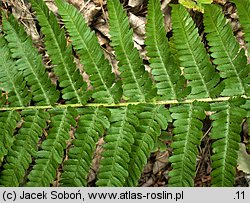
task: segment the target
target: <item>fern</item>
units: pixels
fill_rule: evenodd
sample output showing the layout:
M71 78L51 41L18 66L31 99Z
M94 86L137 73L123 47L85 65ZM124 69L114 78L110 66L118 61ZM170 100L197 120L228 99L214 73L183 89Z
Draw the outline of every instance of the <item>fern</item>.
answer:
M67 46L67 44L64 32L60 28L58 24L57 20L54 14L49 11L47 7L43 1L31 1L33 7L36 11L36 15L41 27L43 32L45 35L45 45L52 62L56 67L54 69L56 74L59 78L60 86L63 88L62 93L62 98L68 101L67 103L77 103L86 104L87 96L85 92L87 86L85 82L83 81L83 77L79 74L79 70L76 67L75 63L73 63L73 55L71 46Z
M134 48L133 39L132 41L133 33L129 27L129 23L126 14L118 0L108 0L107 3L109 14L110 33L111 37L111 44L115 51L116 57L119 62L119 71L121 72L120 76L123 82L123 88L124 98L131 101L140 101L144 102L147 100L151 99L155 91L152 87L152 83L149 77L148 72L146 72L143 66L142 61L137 50Z
M12 55L12 57L16 59L16 63L18 70L22 72L26 81L31 88L32 96L33 101L38 105L53 105L58 99L59 93L51 83L47 73L42 63L42 58L33 47L32 41L30 37L28 37L23 27L19 25L15 18L11 15L7 18L5 13L2 14L3 20L3 29L6 35L5 37L8 42L9 47Z
M205 114L204 109L208 110L208 107L206 107L206 104L193 102L195 103L185 105L175 106L170 109L172 118L175 120L173 124L175 128L174 131L175 136L174 136L172 145L173 151L173 156L169 158L172 163L173 170L169 174L170 178L169 183L170 186L178 186L182 187L187 186L193 186L194 182L193 180L195 176L196 160L198 153L197 147L200 145L202 136L202 127L203 125L201 121L205 118Z
M119 101L121 94L119 82L114 85L115 79L115 75L111 72L111 68L107 60L105 60L104 55L98 43L98 41L92 30L88 27L80 13L75 8L64 1L60 0L55 0L59 10L59 14L60 14L71 37L73 46L78 52L80 56L81 61L85 68L85 71L90 75L90 79L91 83L95 89L92 96L97 102L101 102L114 103Z
M23 80L22 73L18 71L14 61L12 60L10 51L7 45L8 45L6 41L3 36L0 36L0 54L2 57L0 63L0 79L1 83L0 88L7 92L9 92L8 95L8 101L10 106L25 106L29 104L31 99L31 96L26 86L26 82Z
M196 98L207 97L211 98L214 97L220 93L221 86L217 86L219 82L220 78L218 73L216 73L214 68L211 63L208 55L200 39L198 34L198 30L195 25L192 19L189 15L187 11L183 6L179 5L172 5L173 11L172 9L173 32L173 38L176 50L177 50L181 66L184 67L184 77L189 81L189 85L192 89L189 98Z
M239 107L246 101L242 100L231 100L221 103L216 103L211 105L212 110L217 112L209 117L215 121L212 123L213 129L212 127L211 138L216 139L212 146L214 154L212 156L212 166L213 170L211 174L213 179L212 180L212 184L215 186L232 186L234 183L234 176L236 172L235 167L237 163L238 154L240 138L239 134L241 130L241 126L243 119L246 115L245 110Z
M154 79L158 82L156 85L158 94L163 96L163 99L176 99L180 98L180 95L184 86L185 81L178 66L170 52L170 48L169 48L164 25L162 13L158 11L160 11L160 2L157 0L150 0L148 4L148 10L146 31L147 37L145 41L147 52L147 56L149 56L150 67L152 68L152 72Z
M41 146L42 150L38 151L36 155L37 156L36 163L33 168L28 177L29 181L27 186L49 186L53 181L56 175L58 165L62 163L62 155L66 146L66 142L69 138L70 125L74 126L75 122L74 117L77 115L74 109L69 108L61 110L55 109L50 112L52 121L51 119L50 129L48 133L49 135L43 142Z
M24 116L24 122L22 126L17 135L12 147L9 151L7 155L7 162L4 166L3 165L4 169L1 174L0 184L6 186L19 186L25 176L26 171L32 161L32 156L35 156L37 149L37 145L38 139L42 134L42 129L45 128L46 124L45 122L49 115L42 110L38 110L34 111L26 110L28 111L22 111L22 115Z
M212 132L206 134L212 141L212 159L211 186L234 186L236 169L242 124L246 121L249 128L249 66L245 53L235 38L231 29L219 7L215 5L204 5L204 16L205 34L202 40L191 14L180 4L172 5L173 37L167 39L159 0L148 0L148 8L145 45L152 75L144 69L144 63L134 45L133 32L129 25L127 14L118 0L107 0L109 19L111 45L114 51L120 74L115 75L110 64L106 58L94 32L88 26L79 11L67 2L60 0L55 1L58 7L59 17L52 13L43 1L30 0L33 9L42 32L45 49L49 56L59 87L54 85L48 75L48 71L42 62L42 57L25 31L22 25L17 22L13 15L3 12L2 17L3 26L0 30L0 161L0 186L89 186L88 180L98 141L105 140L100 154L101 158L94 186L137 186L144 168L151 154L157 149L160 138L169 132L173 138L169 149L171 168L167 180L168 186L194 186L198 156L204 129L202 124L210 118ZM245 33L245 40L248 44L248 29L245 23L248 15L240 13L244 2L233 0L238 9L239 18ZM88 87L74 61L74 57L79 57L84 70L89 76L90 83ZM59 27L58 18L62 19L63 25ZM206 1L195 1L201 3ZM208 45L203 43L208 41Z
M211 56L214 58L213 63L216 64L222 78L225 78L225 88L220 95L227 96L244 95L249 95L249 78L250 66L247 62L244 50L239 48L239 45L234 36L232 30L230 26L226 21L226 20L218 6L214 5L206 5L205 8L204 18L205 32L207 33L206 37L209 43L210 49L212 53Z
M80 117L78 123L78 127L75 134L76 139L72 141L73 147L69 151L69 159L63 162L63 170L61 182L63 186L87 186L87 178L91 165L91 163L95 149L95 146L99 138L104 135L104 130L109 128L110 124L109 123L110 112L104 108L87 108L85 109L79 109Z
M235 3L236 5L239 17L240 23L241 24L243 28L245 41L247 42L248 50L248 54L250 54L250 25L249 27L250 16L249 12L250 8L250 1L248 0L232 0L231 2Z
M20 116L17 112L13 111L8 111L4 112L0 112L0 136L1 140L0 145L0 163L2 163L4 156L8 153L10 149L13 144L14 140L13 134L18 122L21 120Z
M122 109L115 109L111 110L111 115L110 122L111 124L107 135L105 138L105 142L108 142L104 146L104 151L101 155L105 158L101 162L101 166L99 171L97 185L100 186L120 186L124 185L125 181L128 176L128 171L129 155L131 151L131 146L134 142L134 137L132 136L136 133L135 126L138 125L139 119L133 114L135 113L132 107L129 106Z
M128 172L130 175L125 182L125 186L136 186L140 177L143 168L146 164L150 154L154 147L154 143L156 143L157 138L161 133L161 129L165 130L167 128L168 124L171 120L168 110L161 105L157 106L151 105L142 105L138 107L138 112L139 124L136 128L136 133L134 137L134 143L131 148L129 167Z

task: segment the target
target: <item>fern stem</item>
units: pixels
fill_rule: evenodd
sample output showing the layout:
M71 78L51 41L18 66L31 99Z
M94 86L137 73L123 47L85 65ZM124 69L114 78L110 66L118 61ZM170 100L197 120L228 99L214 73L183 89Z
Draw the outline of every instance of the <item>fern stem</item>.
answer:
M59 108L61 109L69 107L79 108L84 107L101 107L99 106L108 107L125 107L129 105L136 105L145 103L147 104L160 105L179 104L189 104L195 102L193 101L208 102L208 103L217 102L227 101L232 97L219 97L214 99L210 98L190 99L189 99L181 101L175 100L163 100L159 101L143 102L135 102L115 103L110 103L112 104L104 103L89 103L85 105L79 104L68 104L53 106L50 105L46 106L37 106L17 107L4 107L0 108L0 111L23 110L26 109L46 109ZM250 97L243 95L241 97L247 100L250 100Z

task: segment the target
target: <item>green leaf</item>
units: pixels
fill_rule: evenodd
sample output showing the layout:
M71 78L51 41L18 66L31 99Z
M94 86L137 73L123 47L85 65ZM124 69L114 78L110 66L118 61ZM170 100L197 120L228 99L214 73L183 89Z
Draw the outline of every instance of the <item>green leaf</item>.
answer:
M2 15L3 19L3 28L5 35L6 40L8 41L8 45L12 54L12 58L16 59L16 65L19 71L21 71L28 85L31 89L32 99L36 105L54 105L56 101L57 101L59 97L59 93L56 89L54 85L52 85L51 81L48 77L48 75L43 64L41 55L38 55L38 51L34 47L31 39L26 33L23 27L19 25L13 15L11 15L7 18L5 13L3 11Z
M36 163L33 168L33 169L28 176L29 182L28 180L27 186L39 186L48 187L55 179L58 166L62 163L62 159L66 145L66 141L69 140L69 135L70 127L76 125L74 118L76 115L75 109L69 108L67 109L52 109L50 112L51 118L50 129L47 136L45 141L43 141L41 146L42 150L39 150L36 155L37 156Z
M145 41L147 53L152 71L151 71L153 75L155 80L157 81L156 85L157 89L157 94L163 96L162 100L163 99L178 99L184 85L185 80L181 75L181 71L177 65L170 51L167 38L166 37L166 33L164 25L163 16L160 7L160 1L156 0L149 0L148 5L148 11L146 27L146 37Z
M32 157L34 157L36 153L37 149L37 143L39 138L42 134L42 129L46 127L46 121L48 118L48 114L42 110L33 111L28 110L21 113L24 117L24 122L21 128L15 138L13 145L9 151L7 155L7 163L3 166L4 170L1 171L1 175L0 184L4 186L11 187L16 187L20 185L24 180L23 180L31 162L32 162Z
M132 101L144 101L152 99L156 90L152 88L152 83L148 73L145 69L143 65L142 60L139 55L139 53L134 46L133 39L133 34L132 29L130 29L129 23L127 15L119 1L120 0L108 0L107 4L109 15L109 20L111 40L111 45L113 46L117 60L119 61L118 66L119 66L120 76L122 78L124 97L124 99Z
M23 78L22 72L18 71L14 61L11 57L11 54L6 41L2 35L0 35L0 53L1 57L0 62L0 88L7 92L8 92L8 101L10 106L26 106L30 103L31 97L31 95L27 88L26 83Z
M114 84L115 80L115 75L111 71L111 67L106 58L105 60L104 54L99 44L94 32L88 27L83 17L75 7L61 0L55 0L56 4L58 7L58 11L60 15L71 38L72 42L74 48L80 56L81 63L84 65L84 69L90 77L90 81L94 88L94 91L92 96L96 102L100 102L115 103L119 101L121 96L120 83Z
M250 67L249 63L247 66L247 59L244 50L239 48L239 44L233 34L232 29L230 24L226 22L226 19L223 15L222 11L218 6L214 5L206 5L205 8L204 18L205 32L207 33L206 37L212 53L211 56L214 58L213 63L217 65L217 68L220 72L221 77L224 78L225 88L220 95L225 96L233 96L245 94L245 95L249 95L250 91L250 79L249 77Z
M217 86L220 80L219 76L212 65L209 57L204 46L199 37L198 30L195 26L195 24L191 17L185 8L181 5L172 5L172 11L173 33L173 39L174 45L178 53L180 64L184 69L184 77L189 81L187 85L191 87L191 94L187 97L192 98L199 98L214 97L219 94L222 88L222 85Z
M153 149L158 137L161 133L161 129L166 130L168 124L171 120L171 118L168 110L162 105L155 106L155 105L142 104L137 106L137 116L139 120L139 125L136 126L136 132L134 135L134 143L132 146L130 155L129 168L128 170L129 176L126 181L125 186L136 186L146 164L151 152Z
M201 143L201 139L203 134L202 129L203 126L202 121L205 117L205 111L209 107L204 103L195 102L191 104L186 104L174 106L170 108L171 116L174 120L174 130L173 143L170 145L173 149L173 155L168 159L172 164L172 170L169 174L170 178L168 184L173 187L179 187L194 186L194 180L195 175L196 161L198 154L198 147Z
M62 186L73 186L77 187L82 186L87 186L87 179L90 169L94 153L96 148L96 144L99 138L104 135L104 130L109 128L110 125L108 120L110 112L109 110L101 107L97 108L92 107L92 108L79 109L80 117L78 123L78 127L75 134L75 138L72 142L73 146L69 150L68 160L64 161L63 166L63 171L60 182L61 182Z
M31 0L32 7L36 12L36 16L39 22L42 31L44 35L46 49L52 61L52 63L55 67L54 70L56 75L58 76L59 84L62 88L62 94L63 92L62 98L66 100L66 103L78 103L85 104L87 99L87 95L86 90L87 86L83 79L82 75L80 73L79 69L76 68L76 64L74 62L72 47L67 45L67 43L64 31L59 27L56 17L53 12L50 12L44 1Z
M219 186L223 187L228 186L233 186L234 182L234 178L236 171L235 167L237 163L238 154L240 138L241 127L243 119L246 115L246 111L240 107L246 101L242 99L234 99L226 102L217 103L211 104L211 110L216 112L209 117L213 120L212 125L211 138L215 141L212 145L213 154L211 158L212 162L212 170L211 174L212 178L212 186Z
M238 16L239 14L239 20L241 25L243 29L244 34L244 38L247 43L248 50L248 54L250 57L250 24L249 26L250 18L250 12L249 14L250 6L250 1L248 0L232 0L230 1L236 4L237 12Z

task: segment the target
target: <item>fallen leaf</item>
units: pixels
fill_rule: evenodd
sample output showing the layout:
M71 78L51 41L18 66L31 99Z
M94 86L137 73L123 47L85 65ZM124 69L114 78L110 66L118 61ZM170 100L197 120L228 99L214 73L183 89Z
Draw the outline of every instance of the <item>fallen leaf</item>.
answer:
M238 161L238 165L237 169L238 169L248 174L250 174L250 155L246 152L246 148L245 144L240 143L240 149L238 154L238 158L237 163Z

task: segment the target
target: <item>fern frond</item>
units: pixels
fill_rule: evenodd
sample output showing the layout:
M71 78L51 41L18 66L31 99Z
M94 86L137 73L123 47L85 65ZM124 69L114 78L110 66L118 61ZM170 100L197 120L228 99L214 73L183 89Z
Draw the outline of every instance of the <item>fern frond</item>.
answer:
M111 40L111 44L114 48L116 57L118 61L119 71L121 72L120 77L122 78L123 86L124 99L132 101L141 101L143 102L150 99L154 96L154 89L152 89L152 82L147 71L146 72L138 51L134 46L133 39L133 34L132 29L130 29L128 18L119 1L120 0L108 0L107 4L109 15L109 20Z
M237 8L237 13L239 16L239 20L244 32L244 38L247 43L249 57L250 55L250 21L250 1L248 0L231 0L231 2L235 3Z
M191 86L191 94L187 97L192 98L210 98L214 97L220 93L222 86L218 84L220 79L219 74L216 73L214 68L211 63L208 54L207 54L203 44L200 39L198 32L198 30L195 26L195 24L191 17L185 8L181 5L172 5L172 12L173 34L173 38L176 50L177 50L181 66L184 67L184 77L189 81L188 85Z
M171 120L171 118L168 109L161 105L154 105L142 104L137 107L139 112L137 116L139 120L139 124L136 128L136 132L134 136L135 141L131 149L128 173L129 173L129 177L126 180L125 186L130 186L128 187L136 186L146 164L151 152L153 149L158 137L161 133L161 129L165 130L167 128L168 124Z
M7 158L7 163L3 166L4 168L0 175L0 184L4 186L11 187L15 187L19 186L22 182L29 165L32 161L32 157L34 157L36 153L37 149L37 143L39 138L42 134L42 129L46 127L46 121L48 118L48 114L42 110L26 110L22 111L22 116L24 116L24 122L21 128L18 133L15 137L15 140L12 147L9 151Z
M171 53L166 36L166 32L164 26L163 15L161 11L161 5L159 0L148 0L148 11L146 27L146 36L145 43L147 52L147 56L149 57L150 66L153 70L151 72L157 82L156 84L157 90L157 95L162 95L164 99L175 99L179 98L179 94L184 86L185 79L181 75L181 71L177 65Z
M4 157L8 152L13 144L15 138L14 135L14 131L17 125L17 122L19 122L21 118L19 114L15 111L7 111L3 112L0 112L0 166L2 162Z
M238 152L239 148L241 127L243 119L246 115L246 111L242 108L240 106L245 103L245 99L238 99L234 100L230 100L226 102L216 103L211 104L211 110L216 112L209 117L213 120L212 125L211 138L214 139L214 143L212 145L213 154L211 158L212 162L212 170L211 174L212 178L212 185L218 187L233 186L234 182L234 177L236 173L235 167L237 164Z
M0 88L5 91L8 92L8 98L9 106L27 106L29 103L31 99L31 94L28 92L28 88L26 87L26 83L23 79L22 72L18 71L14 61L13 61L11 57L9 48L8 48L6 40L4 39L2 35L0 37L0 57L1 55L0 64Z
M239 48L239 44L233 34L230 24L226 22L226 19L223 14L221 10L218 6L214 5L206 5L205 8L204 18L205 32L207 33L206 37L212 53L211 56L214 58L213 63L217 65L217 68L220 72L221 77L225 79L225 87L221 95L224 96L248 95L249 95L250 91L250 78L249 80L250 65L247 65L247 59L244 50Z
M47 136L45 141L43 141L41 146L42 150L38 151L36 155L37 156L36 163L33 168L31 172L28 176L29 181L26 186L39 186L48 187L54 180L56 176L57 168L62 162L64 151L66 147L66 142L69 138L69 133L71 125L74 126L76 125L75 119L76 113L75 109L68 108L66 109L52 109L50 112L51 118L50 129Z
M31 39L26 33L23 27L19 25L13 15L11 15L7 18L5 13L2 14L3 20L3 28L5 35L6 40L8 41L8 45L12 53L12 57L16 59L16 65L19 71L21 71L31 89L32 98L36 105L54 105L56 101L57 101L59 97L59 93L54 85L52 85L51 81L48 77L48 75L43 64L41 55L38 55L38 51L34 47Z
M196 166L196 161L198 153L198 146L200 145L202 136L203 135L202 130L203 125L202 120L206 117L205 112L208 108L205 103L195 102L194 103L175 106L170 108L172 118L175 120L173 124L175 128L173 132L174 133L173 142L171 146L173 149L173 155L169 159L170 162L172 162L172 170L169 174L170 177L169 182L169 186L177 187L184 187L189 186L189 187L194 185L195 170Z
M131 105L124 108L115 109L111 109L111 116L110 121L111 125L109 129L107 134L104 139L106 143L103 148L104 148L102 155L103 159L101 160L100 167L98 174L98 179L96 183L99 186L123 186L128 175L128 170L130 158L129 155L131 151L131 146L134 142L134 134L136 133L135 128L139 123L138 118L133 114L135 113L133 108Z
M111 67L107 59L105 59L104 54L99 44L94 32L88 27L83 17L75 7L61 0L55 0L57 5L59 10L58 10L61 17L71 38L73 46L76 50L80 56L81 63L84 65L84 69L90 77L90 81L94 88L94 92L92 96L96 102L100 102L115 103L119 101L122 93L120 89L120 82L115 84L115 75L111 71Z
M72 143L74 145L70 148L68 156L69 159L63 163L63 172L61 177L61 181L62 186L73 186L77 187L82 186L87 186L87 179L90 169L94 153L96 148L96 144L99 138L104 135L104 130L109 128L109 117L110 112L108 109L101 107L94 108L94 107L79 109L80 117L78 123L78 127L75 133L75 138Z
M83 78L79 71L76 67L73 56L72 47L67 45L66 39L64 31L60 28L58 24L57 19L53 12L50 12L44 1L31 0L32 7L36 12L36 16L39 22L42 31L45 36L45 46L48 53L52 61L52 64L55 65L54 72L58 76L59 84L62 88L62 98L66 100L66 103L78 103L85 104L87 100L86 90L87 86L83 79Z

